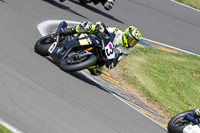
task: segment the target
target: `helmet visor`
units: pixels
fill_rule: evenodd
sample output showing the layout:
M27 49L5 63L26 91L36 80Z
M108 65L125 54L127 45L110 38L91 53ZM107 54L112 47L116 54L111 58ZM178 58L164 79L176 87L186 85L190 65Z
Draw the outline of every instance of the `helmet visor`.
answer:
M129 47L132 47L136 45L139 41L134 38L132 34L128 31L126 34L127 44L128 42Z

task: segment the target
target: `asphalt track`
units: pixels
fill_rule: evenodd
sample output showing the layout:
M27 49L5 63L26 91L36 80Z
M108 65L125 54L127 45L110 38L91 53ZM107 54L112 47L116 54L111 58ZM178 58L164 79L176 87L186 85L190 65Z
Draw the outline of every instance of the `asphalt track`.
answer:
M105 11L101 5L94 6L90 5L84 6L75 1L68 1L61 3L56 1L30 0L0 0L0 56L0 118L9 123L24 133L64 133L68 132L73 133L87 132L92 133L100 133L104 132L111 133L128 133L132 132L137 133L163 133L168 131L145 117L125 104L79 72L71 73L66 73L62 71L55 65L47 59L36 54L33 49L35 43L41 36L37 29L37 25L42 22L48 20L59 20L64 19L78 21L88 20L92 22L101 21L105 22L107 25L114 26L124 29L129 25L134 25L139 28L144 37L190 51L199 54L200 48L198 42L200 30L200 18L199 13L185 7L176 4L170 1L162 0L120 0L116 1L114 9L110 11Z

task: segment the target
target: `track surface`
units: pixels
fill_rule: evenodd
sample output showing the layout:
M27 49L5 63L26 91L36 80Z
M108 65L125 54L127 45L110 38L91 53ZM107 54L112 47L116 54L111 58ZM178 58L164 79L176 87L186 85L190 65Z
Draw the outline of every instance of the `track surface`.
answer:
M48 20L57 20L64 19L78 21L87 20L93 22L100 20L111 26L115 26L124 29L129 25L134 25L139 28L144 37L161 42L170 44L179 48L199 54L200 49L197 43L200 31L199 13L186 8L166 0L135 0L117 0L114 9L110 11L105 11L101 5L94 6L90 5L84 6L80 5L75 1L68 1L61 3L54 1L32 0L0 0L0 38L0 78L0 118L1 118L24 132L31 133L63 133L67 132L74 133L86 132L93 133L103 133L101 132L114 133L118 132L121 133L140 133L163 133L167 131L128 106L103 89L80 73L66 73L62 71L55 65L48 60L36 54L33 49L35 43L41 36L37 29L37 25L43 21Z

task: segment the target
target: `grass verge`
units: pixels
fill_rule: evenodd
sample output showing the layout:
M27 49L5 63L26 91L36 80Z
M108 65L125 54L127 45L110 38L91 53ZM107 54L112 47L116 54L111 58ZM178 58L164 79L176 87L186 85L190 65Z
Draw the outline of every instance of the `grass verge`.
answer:
M4 126L0 125L0 133L14 133L12 132L6 128Z
M189 6L200 10L200 0L174 0L176 1L184 4Z
M149 100L157 103L165 110L172 115L182 112L186 110L199 108L198 104L200 103L200 57L183 53L173 53L165 51L143 47L136 47L131 50L129 56L125 59L120 62L118 66L122 71L124 81L133 88L139 90Z

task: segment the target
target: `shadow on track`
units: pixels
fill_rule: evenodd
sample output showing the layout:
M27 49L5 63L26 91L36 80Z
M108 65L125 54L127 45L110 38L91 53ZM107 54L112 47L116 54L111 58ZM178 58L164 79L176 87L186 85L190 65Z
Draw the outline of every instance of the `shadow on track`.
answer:
M86 76L80 72L69 72L71 73L66 73L69 74L74 77L75 77L80 80L86 83L96 87L104 91L110 93L102 87L102 86L90 79Z
M61 4L53 0L41 0L46 2L57 7L66 11L68 11L74 14L84 18L86 19L88 18L72 10L71 9L71 8ZM1 1L3 0L0 0Z
M102 86L98 84L90 79L79 71L80 72L66 72L64 71L62 72L70 75L86 83L96 87L104 91L109 92L107 91L101 87ZM55 65L59 68L59 65L54 62L51 58L47 56L48 57L43 57L45 58Z
M4 0L0 0L0 2L4 2L5 4L5 1Z
M83 4L80 2L73 0L67 0L69 1L79 5L88 9L88 10L92 10L91 11L102 15L110 19L123 24L124 22L121 21L117 19L111 15L108 14L100 10L88 5L89 4Z

